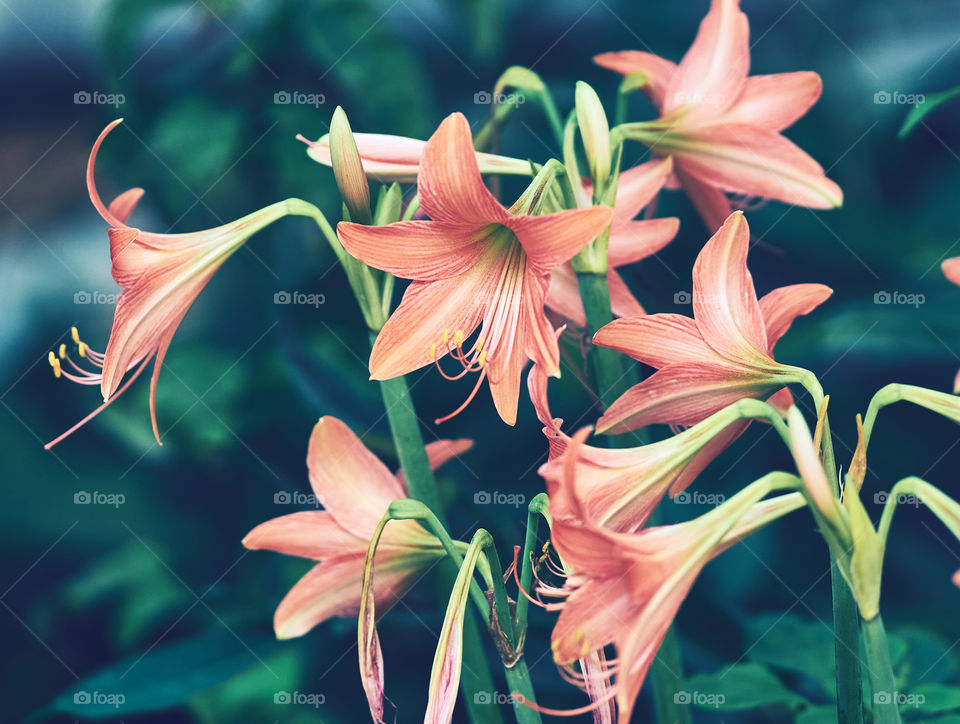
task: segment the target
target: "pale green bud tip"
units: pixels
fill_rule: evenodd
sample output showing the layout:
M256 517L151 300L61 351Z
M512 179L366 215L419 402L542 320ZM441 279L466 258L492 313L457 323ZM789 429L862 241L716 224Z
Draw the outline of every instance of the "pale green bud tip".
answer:
M577 121L594 184L599 186L605 183L610 174L612 158L609 126L605 112L599 98L593 88L582 81L577 81L575 97Z
M338 106L332 115L329 137L331 163L337 184L352 219L361 223L369 223L370 211L370 198L369 187L349 122L343 109Z
M545 90L545 85L539 75L528 68L521 66L511 66L505 70L496 83L494 87L494 95L499 96L506 88L511 87L523 91L538 93Z

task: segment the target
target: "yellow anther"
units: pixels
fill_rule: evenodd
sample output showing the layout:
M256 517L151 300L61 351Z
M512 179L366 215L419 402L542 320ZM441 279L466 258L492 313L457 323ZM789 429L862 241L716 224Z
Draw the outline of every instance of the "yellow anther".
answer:
M482 350L478 358L478 363L479 367L484 367L486 363L487 355L487 350Z
M86 357L87 346L84 342L78 342L78 352L81 357Z
M74 325L71 329L71 335L74 343L79 344L80 340L78 330Z
M437 347L436 343L430 344L429 353L431 361L436 359L436 355Z
M590 652L591 648L589 641L585 637L582 642L581 649L581 658L585 658L588 653Z
M464 340L464 334L462 329L458 329L454 334L453 341L455 347L460 348Z
M50 364L54 371L55 377L59 378L61 374L60 362L52 350L48 354L48 360Z
M448 343L450 330L447 328L445 328L441 339L441 343L445 348Z
M475 349L478 353L482 351L485 340L484 335L479 335L475 345Z
M64 344L60 344L59 348L58 353L59 358L61 359L65 358L66 354L66 345Z

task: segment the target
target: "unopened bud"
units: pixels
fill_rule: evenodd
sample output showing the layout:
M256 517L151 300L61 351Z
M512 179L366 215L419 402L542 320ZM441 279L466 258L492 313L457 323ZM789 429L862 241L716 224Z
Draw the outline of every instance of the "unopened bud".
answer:
M352 221L368 225L372 222L369 188L355 140L345 112L338 106L334 112L331 122L329 138L330 146L331 162L337 184Z
M609 127L605 112L599 98L593 88L580 80L576 86L575 100L577 121L595 189L603 189L610 174L612 158Z

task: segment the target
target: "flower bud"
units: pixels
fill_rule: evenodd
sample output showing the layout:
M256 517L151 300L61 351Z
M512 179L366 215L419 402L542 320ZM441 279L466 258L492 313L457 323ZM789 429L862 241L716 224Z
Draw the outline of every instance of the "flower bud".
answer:
M343 109L338 106L332 116L330 130L330 144L331 162L338 188L352 220L358 223L368 224L372 222L369 187L349 122Z
M610 174L612 159L609 125L602 105L594 89L586 83L578 81L575 94L577 119L595 191L601 191L605 186Z

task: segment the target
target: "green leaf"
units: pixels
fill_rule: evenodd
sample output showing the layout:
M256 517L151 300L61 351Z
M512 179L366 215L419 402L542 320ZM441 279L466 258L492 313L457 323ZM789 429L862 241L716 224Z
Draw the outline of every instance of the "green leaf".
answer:
M898 138L902 139L908 136L923 120L926 116L937 108L960 94L960 85L948 90L936 93L925 95L922 103L913 106L908 112L903 124L898 133Z
M780 704L792 707L802 703L803 699L785 687L769 669L761 665L753 663L738 664L710 675L698 675L689 678L686 683L686 690L676 693L678 703L687 703L701 708L725 711L747 709Z
M909 708L915 706L917 711L927 713L936 713L960 710L960 687L943 685L943 684L929 683L931 684L922 684L911 689L907 696L908 700L905 706Z
M805 675L818 683L828 695L834 694L835 686L835 663L833 634L824 623L807 621L792 614L781 616L772 614L757 617L748 628L747 641L754 642L748 653L750 660L772 667Z
M138 654L83 679L59 696L47 707L48 711L85 719L115 717L160 710L183 704L192 696L220 684L253 667L265 666L263 659L278 650L281 645L276 640L258 635L238 634L240 640L225 628L219 628L189 639L166 645L161 644L143 654Z

